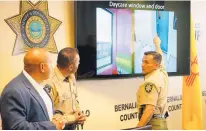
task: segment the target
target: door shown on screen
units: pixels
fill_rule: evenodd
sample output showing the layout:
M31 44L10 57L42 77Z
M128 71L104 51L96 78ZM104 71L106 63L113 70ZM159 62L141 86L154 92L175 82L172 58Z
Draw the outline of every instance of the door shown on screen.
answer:
M105 9L99 8L97 8L96 13L97 13L96 17L97 17L96 27L97 37L97 53L96 57L97 61L96 66L97 64L97 72L101 69L110 65L111 65L112 61L112 13Z
M103 8L97 8L96 11L96 21L97 25L96 28L97 34L96 32L97 38L97 75L109 75L128 74L132 74L132 42L132 11L128 9L123 9Z

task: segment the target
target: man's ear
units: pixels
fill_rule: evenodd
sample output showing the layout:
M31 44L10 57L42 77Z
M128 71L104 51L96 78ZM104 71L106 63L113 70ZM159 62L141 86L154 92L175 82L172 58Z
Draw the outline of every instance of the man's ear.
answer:
M157 69L161 66L159 65L161 64L157 63L156 68Z
M42 72L46 71L44 70L45 68L45 64L44 63L40 63L40 68L41 72Z
M69 67L69 68L70 73L73 69L73 64L70 64Z
M157 63L155 63L154 68L157 69L159 68L159 64Z

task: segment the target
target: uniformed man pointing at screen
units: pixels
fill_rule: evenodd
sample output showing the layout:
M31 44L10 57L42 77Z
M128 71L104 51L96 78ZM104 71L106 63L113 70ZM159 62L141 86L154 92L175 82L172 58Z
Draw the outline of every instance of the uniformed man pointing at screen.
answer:
M155 45L156 49L156 51L149 51L144 53L144 56L142 62L142 72L144 75L144 81L139 87L137 93L137 106L139 114L139 121L137 125L137 127L139 127L147 125L152 125L152 129L156 129L158 130L162 129L165 130L169 128L167 128L166 117L168 116L167 107L167 102L168 82L168 75L163 65L164 61L163 62L162 51L160 45L161 41L158 36L155 36L154 40L153 41Z

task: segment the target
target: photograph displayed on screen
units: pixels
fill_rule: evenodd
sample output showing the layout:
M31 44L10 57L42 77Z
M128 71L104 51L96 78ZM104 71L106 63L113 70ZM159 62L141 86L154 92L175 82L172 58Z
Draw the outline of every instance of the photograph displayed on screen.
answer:
M96 75L107 75L130 74L141 74L142 70L141 65L144 52L149 51L155 51L155 47L153 43L153 39L157 34L161 40L161 48L163 52L164 62L167 72L177 72L177 33L176 26L177 18L173 11L166 11L144 10L116 9L112 8L96 8Z
M76 47L79 51L81 61L77 73L77 79L81 80L90 79L97 79L124 78L139 77L143 76L141 67L144 54L147 51L156 51L153 41L154 38L157 34L161 40L160 46L163 53L163 60L164 66L169 76L181 76L190 74L190 6L190 1L140 1L75 1L75 43Z

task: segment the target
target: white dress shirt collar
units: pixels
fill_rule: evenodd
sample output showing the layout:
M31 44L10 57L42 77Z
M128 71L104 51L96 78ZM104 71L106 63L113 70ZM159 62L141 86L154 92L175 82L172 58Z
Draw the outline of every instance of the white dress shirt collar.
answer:
M26 77L36 90L39 94L43 100L46 106L47 110L50 120L52 119L53 115L52 102L49 96L45 90L44 91L44 86L38 83L24 70L23 69L23 73Z

